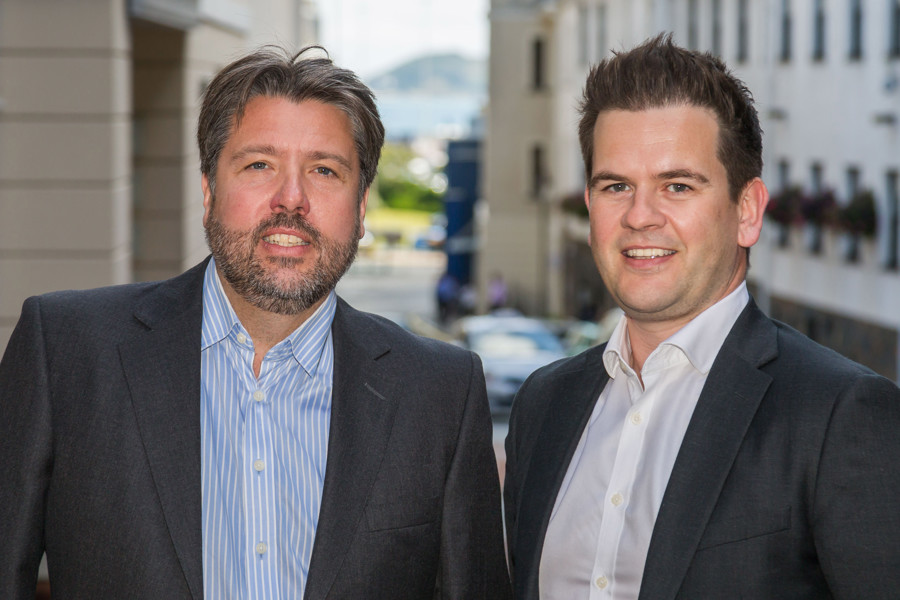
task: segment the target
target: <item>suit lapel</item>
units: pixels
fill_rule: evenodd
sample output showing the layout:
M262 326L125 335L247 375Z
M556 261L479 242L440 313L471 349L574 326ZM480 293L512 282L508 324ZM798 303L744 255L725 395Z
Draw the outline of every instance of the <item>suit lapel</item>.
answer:
M376 360L391 350L374 332L369 332L364 318L340 299L332 327L335 361L327 465L316 535L304 598L308 600L318 600L326 597L340 569L364 513L368 495L379 469L390 435L397 406L398 382L383 372Z
M745 435L772 378L758 369L777 355L776 327L759 311L752 299L739 318L722 347L710 372L687 430L666 489L651 538L639 600L670 600L676 597Z
M570 462L601 391L606 384L608 376L602 363L602 347L581 355L583 360L574 362L569 372L562 374L560 383L554 390L555 397L551 402L533 450L519 497L519 507L516 522L516 572L529 574L525 580L516 579L516 597L538 598L538 576L543 544L553 507Z
M119 354L129 388L139 430L169 533L192 596L202 598L202 563L200 409L200 357L202 306L202 281L206 261L180 277L161 284L146 297L135 312L135 316L145 327L119 346Z

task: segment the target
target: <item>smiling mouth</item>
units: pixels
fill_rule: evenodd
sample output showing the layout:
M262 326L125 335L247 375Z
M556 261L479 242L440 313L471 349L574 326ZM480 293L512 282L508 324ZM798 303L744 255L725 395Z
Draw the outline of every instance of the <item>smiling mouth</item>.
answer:
M651 259L663 257L675 254L675 250L670 250L659 248L642 248L638 249L630 249L623 252L624 255L630 258L641 259Z
M298 236L287 234L272 234L262 238L265 242L283 247L292 247L309 245L309 242L305 241Z

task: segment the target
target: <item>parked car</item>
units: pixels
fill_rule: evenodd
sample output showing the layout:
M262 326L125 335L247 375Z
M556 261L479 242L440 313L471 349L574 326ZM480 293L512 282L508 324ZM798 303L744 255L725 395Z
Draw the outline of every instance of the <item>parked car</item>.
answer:
M461 318L455 324L454 329L461 345L477 353L483 362L488 397L493 414L507 413L510 409L516 392L528 376L536 369L567 355L559 338L540 320L519 315L481 315Z

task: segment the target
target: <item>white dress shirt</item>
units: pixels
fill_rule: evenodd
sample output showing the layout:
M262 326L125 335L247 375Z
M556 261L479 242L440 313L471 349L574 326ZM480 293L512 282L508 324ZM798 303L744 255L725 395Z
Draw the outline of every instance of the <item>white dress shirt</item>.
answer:
M624 315L613 332L602 359L610 378L599 397L564 478L554 506L543 546L539 577L541 600L636 599L639 593L651 535L673 464L708 374L727 335L750 298L744 282L735 291L705 311L657 347L645 361L641 374L643 385L631 365L631 348Z

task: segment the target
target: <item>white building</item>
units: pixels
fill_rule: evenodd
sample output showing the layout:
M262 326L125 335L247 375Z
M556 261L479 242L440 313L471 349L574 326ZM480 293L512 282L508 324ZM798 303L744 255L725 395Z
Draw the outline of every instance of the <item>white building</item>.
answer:
M862 189L873 192L878 220L874 239L862 241L856 260L848 261L843 234L824 226L818 250L810 251L800 224L787 229L789 245L783 247L776 223L767 223L763 240L754 250L749 279L756 298L770 313L896 380L900 374L900 274L898 270L898 206L900 194L900 0L492 0L491 9L490 104L487 112L483 218L479 279L482 288L493 272L502 271L520 306L527 311L559 315L578 312L588 305L601 310L610 304L586 248L587 224L563 206L578 206L585 180L577 138L577 107L588 66L616 49L629 48L662 31L673 31L678 44L719 54L754 93L764 132L765 179L773 195L785 188L798 185L808 193L831 189L841 206Z
M317 40L314 0L0 0L0 352L5 346L26 296L57 289L84 288L171 276L196 263L207 253L202 226L202 199L195 134L200 95L214 73L246 49L270 42L298 48Z

